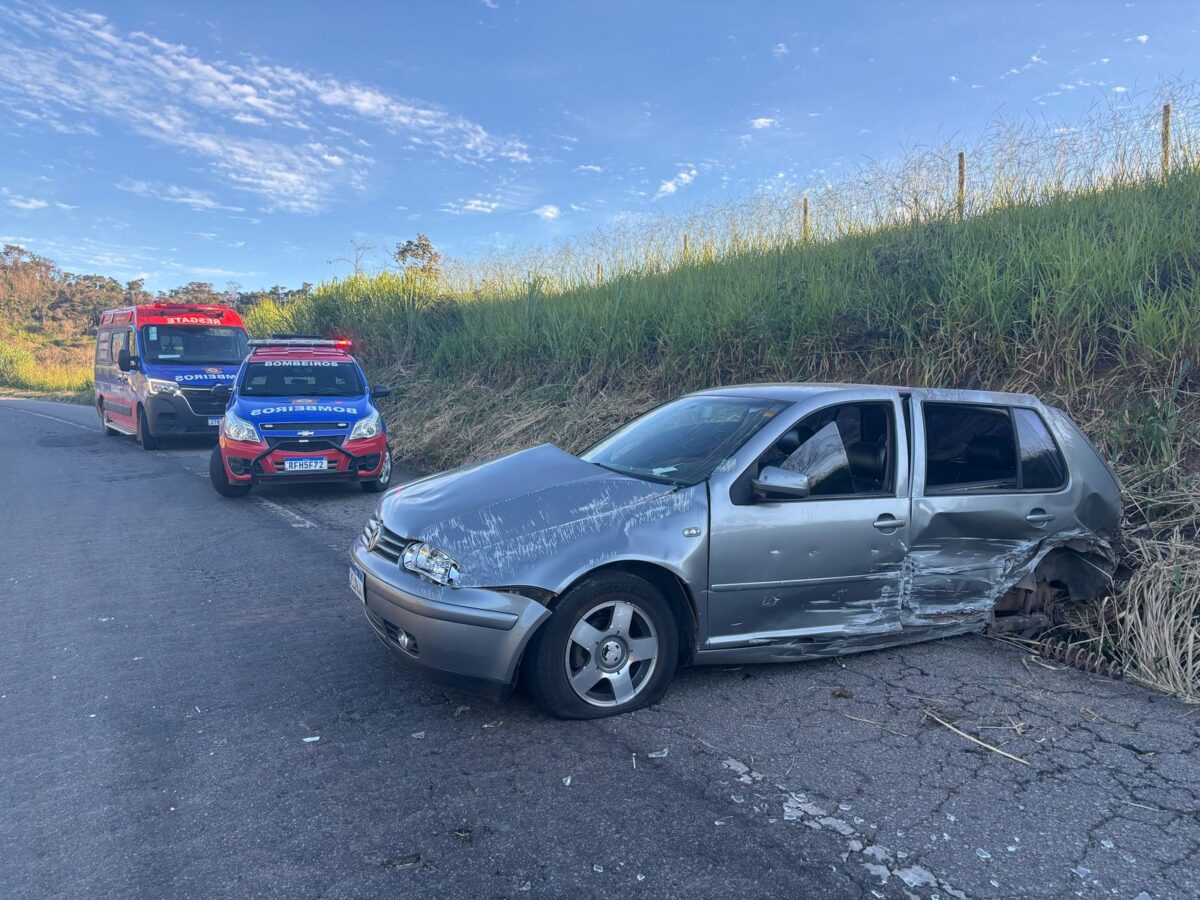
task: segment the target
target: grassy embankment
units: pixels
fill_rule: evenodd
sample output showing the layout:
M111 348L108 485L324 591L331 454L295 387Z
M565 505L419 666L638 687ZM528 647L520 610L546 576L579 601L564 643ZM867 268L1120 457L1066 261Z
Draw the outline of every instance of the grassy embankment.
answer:
M1200 360L1200 177L1192 143L1177 136L1170 177L1160 175L1154 118L1127 117L1074 130L994 132L969 154L965 218L958 220L953 162L946 154L917 154L893 170L872 169L814 199L807 228L797 197L767 196L741 208L704 211L691 220L647 223L642 231L598 236L594 254L566 247L520 275L482 265L438 279L388 272L326 283L306 302L255 307L248 320L255 333L283 330L353 335L377 376L395 389L388 411L397 451L405 460L440 468L549 440L575 451L647 405L690 389L748 380L835 380L1031 391L1071 412L1119 469L1127 490L1129 530L1123 557L1136 574L1101 607L1076 611L1076 636L1086 627L1095 645L1124 661L1131 676L1180 695L1200 699L1200 553L1196 546L1200 408L1194 364Z
M79 346L66 348L41 347L26 334L0 335L0 393L25 393L77 402L90 402L92 394L91 340Z

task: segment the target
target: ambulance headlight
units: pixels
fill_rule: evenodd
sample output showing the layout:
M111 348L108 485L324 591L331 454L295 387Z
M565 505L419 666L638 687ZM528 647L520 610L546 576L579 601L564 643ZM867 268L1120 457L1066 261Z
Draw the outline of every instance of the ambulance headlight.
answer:
M148 388L153 394L164 395L179 394L180 392L177 382L150 378L148 380Z
M253 424L227 411L222 421L222 430L225 436L232 440L247 442L259 442L260 438Z
M429 544L421 542L414 542L405 549L401 561L403 567L421 576L440 584L452 586L459 580L459 570L457 562L447 554Z
M370 415L358 421L354 426L349 436L349 440L367 439L372 438L380 434L382 429L381 419L378 412L372 412Z

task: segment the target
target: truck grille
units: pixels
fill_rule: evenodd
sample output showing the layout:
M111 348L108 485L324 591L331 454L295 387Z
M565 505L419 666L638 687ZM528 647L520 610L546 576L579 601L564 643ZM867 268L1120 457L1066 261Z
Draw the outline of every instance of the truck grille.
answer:
M214 397L209 388L193 388L183 387L181 392L194 414L204 416L220 416L224 414L228 398L222 397Z
M313 453L325 451L341 445L344 439L342 435L308 438L302 438L266 435L264 440L272 450L281 450L286 452L305 453Z
M393 563L398 563L402 554L411 541L398 535L383 525L377 517L373 516L369 521L364 531L364 537L371 552Z
M267 432L278 431L324 431L345 429L349 427L349 422L266 422L259 425L260 429Z

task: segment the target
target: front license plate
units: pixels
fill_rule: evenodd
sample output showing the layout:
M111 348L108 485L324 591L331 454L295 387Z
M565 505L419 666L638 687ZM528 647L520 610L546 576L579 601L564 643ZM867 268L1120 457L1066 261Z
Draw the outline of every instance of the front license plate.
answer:
M303 471L326 470L328 466L328 459L321 457L318 458L285 459L284 466L286 471Z
M209 417L207 421L209 427L215 427L220 426L222 419L221 417Z
M353 566L349 567L349 582L351 590L360 601L365 603L365 590L364 583L365 579L363 573Z

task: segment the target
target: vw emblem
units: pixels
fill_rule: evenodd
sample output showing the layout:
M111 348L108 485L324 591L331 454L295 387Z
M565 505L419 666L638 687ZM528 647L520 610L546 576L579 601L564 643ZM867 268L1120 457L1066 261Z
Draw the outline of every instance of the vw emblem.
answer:
M379 536L379 529L377 529L371 533L367 541L367 549L369 552L374 550L378 542Z

